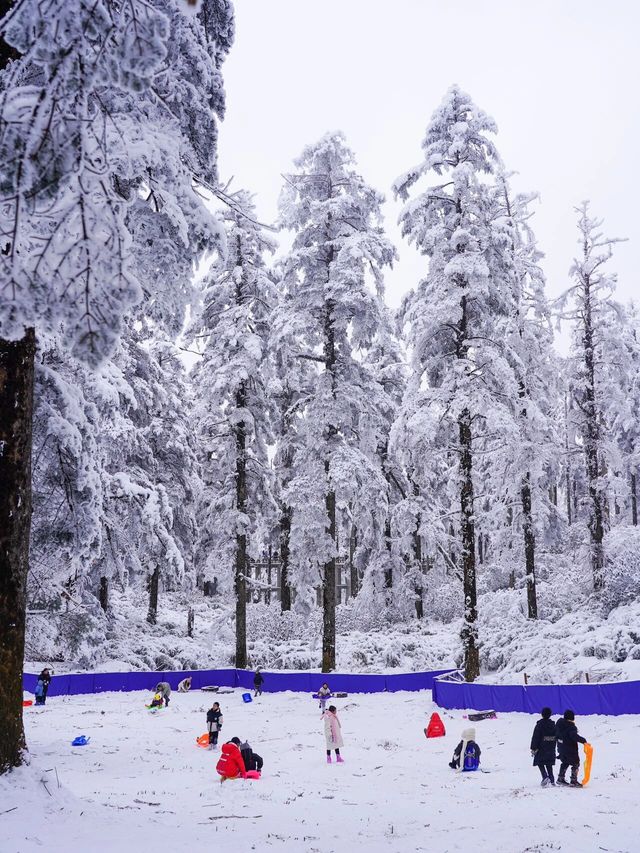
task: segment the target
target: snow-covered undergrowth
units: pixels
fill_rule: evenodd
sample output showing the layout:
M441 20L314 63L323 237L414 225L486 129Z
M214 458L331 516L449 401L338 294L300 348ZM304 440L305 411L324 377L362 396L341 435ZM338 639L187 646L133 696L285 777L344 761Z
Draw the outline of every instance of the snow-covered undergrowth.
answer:
M205 713L212 697L199 692L173 696L169 709L153 716L144 709L145 693L51 698L45 707L26 710L26 726L32 764L0 779L0 850L4 853L90 851L94 853L137 853L143 850L285 851L289 853L340 853L351 850L384 853L476 851L480 853L529 853L552 850L570 853L603 850L629 853L637 848L636 806L640 796L640 776L635 758L640 748L640 720L636 717L579 717L578 728L595 746L591 784L582 791L539 788L539 773L531 764L529 745L534 717L513 713L476 724L477 739L482 749L482 773L457 774L446 765L466 723L461 712L441 712L447 729L446 737L427 741L422 732L433 709L429 692L350 696L336 702L343 729L345 764L327 766L317 703L306 694L268 694L246 706L238 691L220 697L224 714L223 736L247 738L265 761L263 778L257 782L234 781L220 785L215 769L218 754L197 748L194 739L206 730ZM80 733L92 738L88 746L76 749L69 744Z
M586 598L574 611L558 617L552 588L542 582L539 586L540 612L552 617L528 621L523 589L484 592L479 601L483 675L486 680L522 682L524 673L536 683L585 681L587 672L591 680L614 680L640 677L640 604L625 604L608 612ZM53 663L58 671L77 669L151 669L170 670L232 666L234 650L234 624L231 611L206 598L196 600L194 637L187 637L187 603L178 595L165 594L155 627L144 619L144 594L130 591L113 598L114 617L107 619L98 611L30 617L27 650L28 661ZM382 615L366 616L351 606L340 606L337 615L337 669L345 672L413 671L451 667L460 665L459 617L448 622L431 619L389 623ZM248 628L250 665L273 669L317 669L321 655L321 614L319 610L304 618L294 612L281 614L277 604L270 605L249 605Z

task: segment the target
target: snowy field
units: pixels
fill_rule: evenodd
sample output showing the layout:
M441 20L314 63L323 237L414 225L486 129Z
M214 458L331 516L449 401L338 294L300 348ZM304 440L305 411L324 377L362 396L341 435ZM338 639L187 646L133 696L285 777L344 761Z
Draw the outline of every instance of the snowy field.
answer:
M206 730L205 713L211 702L211 693L173 694L170 708L154 716L144 709L147 693L51 698L45 708L27 708L25 715L32 765L0 780L0 853L23 853L40 850L80 853L159 851L278 851L400 853L411 851L503 851L507 853L550 851L630 853L640 850L636 813L640 799L640 717L578 718L578 729L595 745L592 783L584 790L542 789L528 750L534 717L515 713L475 724L485 772L459 775L446 765L466 723L461 712L440 712L447 727L447 737L427 741L422 733L433 708L429 692L355 696L336 701L344 735L344 765L326 765L319 709L310 696L290 693L266 695L245 705L239 691L220 697L225 720L224 741L236 735L247 740L266 761L262 780L219 783L215 768L218 754L195 747L195 738ZM91 737L90 745L73 749L69 742L80 733Z

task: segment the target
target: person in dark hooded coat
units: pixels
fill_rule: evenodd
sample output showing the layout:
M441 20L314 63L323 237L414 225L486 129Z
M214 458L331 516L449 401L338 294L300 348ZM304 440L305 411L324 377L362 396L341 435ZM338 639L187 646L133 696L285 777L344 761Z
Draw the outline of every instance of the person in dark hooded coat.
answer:
M578 747L578 743L587 743L586 739L579 735L575 722L575 713L571 710L566 710L562 718L556 722L556 733L558 752L561 763L558 778L558 785L570 785L574 787L583 787L577 778L580 761ZM566 770L571 767L570 783L566 782L565 778Z
M530 745L534 766L538 766L542 777L541 785L545 787L555 785L553 768L556 760L556 723L551 719L552 713L550 708L546 707L541 710L541 718L535 725Z

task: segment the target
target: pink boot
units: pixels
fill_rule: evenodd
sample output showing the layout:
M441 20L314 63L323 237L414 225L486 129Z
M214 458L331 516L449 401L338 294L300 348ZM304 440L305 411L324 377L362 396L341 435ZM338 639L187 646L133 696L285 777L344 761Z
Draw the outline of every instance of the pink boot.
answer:
M337 763L344 763L344 761L341 755L339 753L336 757L337 759Z
M332 762L331 755L327 755L326 759L328 764L331 764Z

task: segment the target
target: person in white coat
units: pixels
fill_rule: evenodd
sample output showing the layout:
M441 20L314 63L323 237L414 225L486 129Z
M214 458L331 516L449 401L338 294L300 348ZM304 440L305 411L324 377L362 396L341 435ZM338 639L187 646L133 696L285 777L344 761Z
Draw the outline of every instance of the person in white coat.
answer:
M340 748L344 746L341 731L341 725L336 712L336 707L332 705L322 713L322 718L324 721L324 726L326 745L327 764L332 762L331 753L333 749L336 754L336 759L338 763L343 763L343 759L340 753Z
M191 688L192 681L192 677L187 677L180 681L178 685L178 692L183 693L188 692Z

